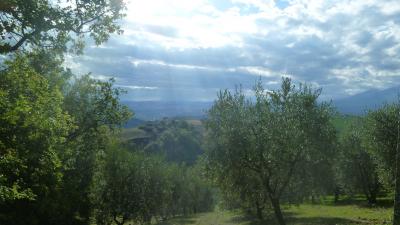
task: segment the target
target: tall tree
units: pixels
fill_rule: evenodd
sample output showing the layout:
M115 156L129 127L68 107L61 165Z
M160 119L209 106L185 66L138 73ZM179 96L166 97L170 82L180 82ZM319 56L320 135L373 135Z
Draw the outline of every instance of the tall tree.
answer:
M1 210L9 210L0 213L6 224L87 224L92 210L89 195L98 158L105 149L111 132L129 118L130 114L126 107L122 106L119 101L120 89L115 89L112 82L98 82L85 75L79 79L71 80L72 75L70 71L60 66L63 61L62 53L68 50L82 51L86 36L90 36L98 45L108 39L110 34L122 32L116 21L121 18L124 5L121 0L5 0L0 2L0 53L10 53L19 50L29 53L27 57L16 56L14 64L2 64L0 91L1 105L0 114L2 138L0 142L0 168L0 191L4 201L11 201L16 204L2 204ZM13 78L20 74L21 79Z
M330 124L331 110L328 104L316 102L321 90L314 90L304 84L296 88L289 78L283 78L280 90L270 92L263 89L260 81L255 88L255 99L246 99L244 93L239 89L234 93L227 91L220 92L218 98L209 112L206 124L209 142L206 152L208 166L214 170L220 178L229 174L235 175L238 170L250 171L257 175L263 186L263 190L267 195L279 224L284 225L285 221L281 209L281 202L288 193L288 188L297 187L309 181L309 174L314 165L326 161L334 150L335 136L335 128ZM242 182L236 185L244 185Z
M399 147L400 135L400 103L391 103L393 104L388 104L377 110L369 112L367 119L368 124L367 131L369 132L371 144L373 147L373 151L379 160L379 164L382 170L386 171L382 176L388 178L386 180L388 184L395 187L394 213L393 220L393 225L400 225L400 151Z
M72 43L73 48L79 51L83 49L85 34L87 34L94 40L96 44L100 44L106 41L112 33L122 33L120 26L114 22L123 17L122 11L124 8L123 0L59 0L55 1L47 0L3 0L0 4L0 53L6 53L13 52L24 46L29 46L30 49L37 48L49 48L61 51L67 50L67 43Z
M62 165L57 153L57 149L64 144L68 133L72 128L72 120L62 109L62 96L59 90L49 85L47 79L34 71L26 57L18 55L13 61L6 62L7 68L0 72L0 200L0 224L46 224L52 221L52 200L62 181Z
M63 209L64 216L63 221L75 218L71 215L78 215L86 223L88 223L92 208L89 193L92 185L94 173L97 168L98 159L101 154L103 154L107 147L113 132L131 117L131 113L127 107L120 104L119 99L122 90L113 87L113 81L105 82L95 80L86 75L73 81L71 85L66 88L63 108L72 117L74 127L68 134L64 148L59 152L63 165L64 182L62 187Z

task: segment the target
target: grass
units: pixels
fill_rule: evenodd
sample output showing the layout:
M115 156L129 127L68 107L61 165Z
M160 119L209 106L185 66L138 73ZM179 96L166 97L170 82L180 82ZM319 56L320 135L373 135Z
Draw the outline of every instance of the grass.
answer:
M387 224L391 224L392 208L388 206L386 200L382 200L383 204L373 207L369 207L365 204L361 204L356 200L349 202L345 201L337 205L334 204L328 201L320 204L302 204L298 206L288 206L284 207L284 212L287 224L294 225L312 225L316 224L325 225L337 225L374 224L378 225ZM253 218L244 215L238 211L215 210L214 212L202 213L187 217L179 217L163 222L158 223L155 225L273 225L277 224L274 219L273 215L267 215L265 221L259 221Z
M317 205L305 204L298 207L292 207L285 212L289 212L289 220L294 222L289 224L388 224L391 220L391 215L392 211L391 208L379 207L375 207L371 208L363 206L355 205L340 205L336 206L332 205Z
M126 128L122 130L121 135L122 140L128 140L132 138L145 136L147 135L146 132L136 127L132 128Z

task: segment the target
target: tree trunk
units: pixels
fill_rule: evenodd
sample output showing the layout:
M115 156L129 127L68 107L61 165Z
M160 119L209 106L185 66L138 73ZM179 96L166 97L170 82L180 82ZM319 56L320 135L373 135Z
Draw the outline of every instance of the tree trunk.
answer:
M285 220L284 220L280 205L279 199L275 198L272 198L271 196L271 203L274 210L275 215L279 225L286 225Z
M393 221L393 225L400 225L400 156L399 147L400 127L400 111L399 113L399 117L397 123L397 140L396 149L395 176L395 191L394 210Z
M338 203L340 194L340 192L339 188L335 188L334 198L334 202L335 204Z
M311 203L314 204L315 204L315 197L313 193L311 196Z
M371 192L370 193L368 197L367 195L369 205L375 205L377 202L377 198L376 200L377 196L377 193L373 191Z
M262 215L263 206L262 208L257 200L256 202L256 207L257 217L259 220L263 220L263 213Z

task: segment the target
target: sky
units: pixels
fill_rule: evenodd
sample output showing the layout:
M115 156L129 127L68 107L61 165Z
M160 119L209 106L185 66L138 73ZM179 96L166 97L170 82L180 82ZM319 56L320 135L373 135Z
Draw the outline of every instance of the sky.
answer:
M204 0L127 0L126 18L119 22L125 32L121 35L113 35L107 43L97 46L88 43L83 56L68 56L66 65L72 68L75 73L81 74L90 72L94 78L104 80L114 77L118 86L129 91L122 100L137 101L213 101L220 89L232 89L239 84L250 96L252 87L260 77L265 88L270 90L277 89L283 76L292 78L295 83L306 83L316 88L322 88L322 99L338 99L375 89L385 89L400 85L400 1L387 0Z

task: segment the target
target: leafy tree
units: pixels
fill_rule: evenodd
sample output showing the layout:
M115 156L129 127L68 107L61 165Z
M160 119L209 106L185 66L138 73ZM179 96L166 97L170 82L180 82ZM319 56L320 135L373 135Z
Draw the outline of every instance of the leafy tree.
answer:
M132 113L127 106L121 104L119 100L120 95L124 93L123 89L113 87L114 80L112 79L107 82L92 79L88 74L74 80L72 84L67 89L65 94L64 107L67 112L74 117L75 122L80 126L70 134L70 139L78 136L83 133L91 130L95 130L101 126L105 126L112 130L122 126L132 115Z
M141 180L142 182L141 170L136 170L138 162L139 162L136 156L124 150L118 148L110 150L107 156L102 170L97 173L95 186L93 196L97 208L96 215L97 224L110 224L114 222L119 225L124 224L127 220L136 218L141 206L141 201L142 197L140 191L142 187Z
M191 205L189 208L189 213L196 213L205 212L213 210L214 206L214 193L210 185L205 178L202 171L202 166L197 163L196 165L187 168L183 168L185 173L185 182L188 186L187 190L189 191L189 198L191 201Z
M292 84L290 79L286 78L282 81L281 89L273 92L267 92L262 88L261 81L255 86L255 99L246 99L240 88L234 93L227 91L220 92L218 98L209 112L206 122L209 143L206 152L206 158L208 166L218 178L224 182L224 177L236 176L235 174L244 174L248 171L256 175L262 184L262 189L267 195L279 224L285 224L280 204L282 200L288 199L290 193L289 189L301 190L300 186L312 181L310 177L311 171L316 165L328 160L335 148L335 128L330 124L331 110L328 104L316 102L321 90L313 90L307 86L301 85L297 88ZM238 186L245 185L244 182L235 184Z
M45 77L51 87L54 88L59 89L63 95L65 95L66 89L70 84L71 80L73 77L71 70L62 66L64 59L63 55L59 55L57 51L46 50L40 49L36 49L36 50L25 54L28 61L30 65L34 70L36 72L40 74Z
M353 126L344 136L341 141L341 153L339 159L339 180L341 181L342 185L348 193L353 193L359 191L365 194L369 204L375 204L377 196L381 188L381 184L378 175L378 167L376 163L363 140L362 134L360 130Z
M171 189L170 183L167 178L168 165L159 158L155 157L150 157L137 152L133 153L121 148L115 147L108 151L106 159L101 171L96 178L96 184L94 190L94 201L97 209L96 216L98 224L110 224L114 222L119 225L122 225L129 220L141 223L150 223L151 219L162 214L162 210L166 207L167 200Z
M152 135L154 136L154 140L147 145L144 150L148 152L155 153L159 153L165 156L166 159L171 162L182 163L189 165L193 165L196 161L197 157L203 152L200 141L201 141L202 137L199 131L185 121L173 120L169 120L165 119L156 124L156 133ZM145 127L142 129L146 129Z
M106 41L111 33L121 33L120 27L115 22L123 16L122 11L125 5L119 0L67 0L63 1L37 0L5 0L0 3L0 53L9 53L22 49L27 53L25 57L17 55L13 63L2 65L0 91L0 115L2 123L0 145L0 196L2 196L0 217L8 224L88 224L93 207L89 197L95 171L112 133L131 116L130 112L118 102L121 90L113 87L113 81L102 82L91 79L88 75L72 80L73 76L71 71L60 66L64 60L61 53L69 49L80 52L83 48L84 40L88 34L98 44ZM14 78L20 74L21 79Z
M11 216L31 212L24 217L32 224L38 223L43 224L50 223L63 224L88 223L92 208L89 196L94 172L97 168L99 157L107 147L111 133L128 120L131 114L127 108L119 103L119 96L123 91L112 87L112 82L102 82L91 79L88 75L71 82L72 74L57 64L61 58L52 58L52 52L36 51L23 56L19 55L13 60L6 63L5 69L1 71L1 104L2 138L0 142L1 150L2 167L1 172L3 204L8 206L1 209L10 210L1 214ZM18 224L22 218L18 217L13 223ZM10 204L5 202L13 200Z
M224 177L223 182L218 182L220 189L223 193L223 200L226 205L225 207L231 208L233 209L238 208L242 208L247 213L257 216L258 219L262 220L264 217L263 212L268 207L270 203L267 194L264 189L262 182L257 175L251 171L241 170L243 171L238 171L239 173L232 174L228 177Z
M170 183L169 195L162 211L161 217L164 219L179 215L187 215L189 214L203 212L212 210L214 205L214 194L211 187L202 176L200 168L197 164L195 166L189 167L182 165L168 163L167 179Z
M369 112L367 118L367 131L369 135L370 144L371 144L373 152L379 161L379 165L382 172L381 175L385 178L387 185L395 187L395 194L394 209L393 224L398 225L400 224L400 165L399 167L400 159L400 154L399 150L400 140L400 108L398 103L391 104L388 104L377 110Z
M66 142L66 137L71 128L71 119L62 109L62 96L58 89L51 87L45 78L36 72L30 65L26 57L17 54L15 60L6 62L7 68L0 72L0 190L0 224L45 224L51 220L52 206L52 199L62 180L61 162L57 154L57 149Z
M97 45L106 41L109 37L111 33L122 33L121 29L115 22L123 17L122 11L124 8L123 0L59 0L55 1L45 0L3 0L0 4L0 43L0 53L6 53L13 52L19 49L23 46L29 46L29 48L47 48L56 49L59 51L65 51L68 43L72 43L76 50L82 50L84 43L85 33L91 36Z
M132 152L122 148L118 144L106 149L105 159L101 164L100 169L95 174L95 184L93 188L92 196L95 208L95 215L98 224L108 224L115 223L121 225L128 221L132 221L138 223L150 224L152 219L166 219L174 216L207 211L213 208L213 194L210 187L201 177L199 167L189 167L169 163L156 155L149 155L138 151Z
M131 112L124 106L119 103L120 89L116 89L112 87L112 82L103 82L95 80L86 75L74 81L66 90L63 108L73 118L74 128L68 134L64 148L59 152L63 165L63 170L64 180L60 202L63 202L62 208L63 216L59 216L60 220L67 221L78 215L84 223L88 223L90 216L92 207L89 195L94 173L97 168L98 158L106 149L113 131L119 127L130 118Z

